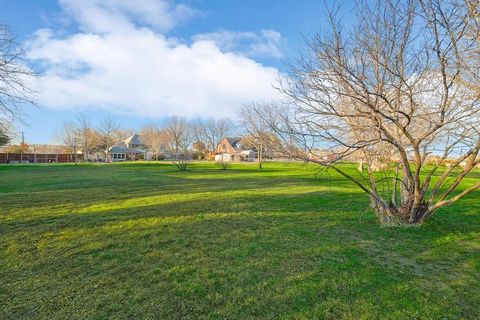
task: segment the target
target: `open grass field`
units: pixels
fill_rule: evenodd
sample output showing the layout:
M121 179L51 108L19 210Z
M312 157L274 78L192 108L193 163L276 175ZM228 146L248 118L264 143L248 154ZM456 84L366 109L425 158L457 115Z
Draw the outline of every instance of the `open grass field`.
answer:
M381 228L369 208L367 197L347 181L332 173L319 175L314 180L314 167L297 164L267 163L262 171L249 164L237 165L226 171L207 163L194 163L187 172L180 173L170 164L127 163L106 165L50 165L0 166L0 319L351 319L480 319L480 193L476 192L456 205L442 209L421 228ZM465 182L465 186L480 178L478 170Z

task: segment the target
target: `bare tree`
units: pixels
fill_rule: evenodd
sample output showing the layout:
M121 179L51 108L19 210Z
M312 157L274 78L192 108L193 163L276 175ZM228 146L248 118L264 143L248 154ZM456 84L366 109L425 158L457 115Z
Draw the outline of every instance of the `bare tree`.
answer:
M146 125L141 129L140 134L142 142L146 147L148 151L152 154L154 159L158 161L167 142L166 132L155 125Z
M5 145L11 142L13 138L12 135L12 126L11 122L5 120L1 120L0 118L0 146L1 146Z
M78 115L77 113L77 131L76 129L77 135L77 140L79 143L81 150L83 154L84 161L88 161L89 157L90 150L89 137L89 131L91 130L89 118L88 118L87 114L83 113L79 113Z
M36 74L21 62L21 58L24 52L15 39L10 33L6 25L0 24L0 121L0 130L4 132L8 132L8 123L12 119L17 119L21 118L21 106L26 103L34 103L32 98L33 92L28 85L28 80Z
M68 154L73 155L73 160L76 166L78 161L78 152L80 148L78 129L75 123L71 122L65 122L61 130L56 133L56 139L64 145Z
M118 142L118 132L120 127L117 121L112 116L108 114L108 115L104 116L101 121L99 125L99 132L101 136L100 147L105 152L107 152L107 149L113 145Z
M480 0L465 0L465 2L454 2L461 7L465 3L467 7L467 10L455 10L457 23L459 21L464 22L465 28L463 33L464 37L459 39L454 37L456 55L457 61L464 68L466 72L461 78L462 84L466 86L471 90L476 93L476 98L480 97L480 88L478 84L480 83ZM450 25L452 21L449 19L445 19L443 15L435 15L429 19L445 25L447 29L451 30ZM431 1L424 5L432 16L436 11L429 8L439 4Z
M208 151L204 142L200 140L197 140L193 143L192 148L195 152L195 157L197 160L201 160L205 158L207 154L207 150Z
M226 137L234 131L234 126L232 122L228 119L214 119L210 118L205 120L201 119L197 119L194 123L194 127L195 135L196 140L204 143L205 147L208 152L212 152L223 137Z
M115 141L116 143L127 139L128 138L137 133L137 130L133 128L119 128L118 130L114 131Z
M84 161L88 161L93 153L102 149L102 138L99 132L92 128L88 115L84 113L79 113L77 116L77 126L78 138L77 138L84 156Z
M468 31L478 35L478 27L464 18L472 15L463 1L417 0L397 1L377 1L373 7L365 2L358 3L356 10L358 21L352 33L345 30L337 16L338 8L329 12L330 29L325 33L316 35L308 44L308 52L292 69L289 77L281 81L279 88L287 97L291 107L281 113L281 121L270 124L281 137L284 152L291 157L320 164L334 170L350 180L369 195L373 208L383 224L418 225L430 217L437 209L455 202L479 188L480 181L461 191L455 191L465 176L479 163L480 137L478 126L480 115L478 87L464 84L473 79L471 68L465 68L466 57L478 51L478 44L466 38ZM366 161L366 174L352 175L338 162L353 155L361 155ZM380 176L373 171L373 164L386 154L391 154L384 162L390 173ZM431 154L441 157L436 166L426 168L425 163ZM443 163L452 157L456 159L449 168L441 169ZM317 153L321 150L330 149L330 157L325 157ZM256 112L256 116L269 120L265 113Z
M175 164L180 171L185 171L192 157L191 153L192 145L195 139L195 133L194 126L185 117L172 116L168 120L164 129L166 134L167 145L173 157L173 160Z
M8 144L10 141L10 137L4 130L0 128L0 146L2 146Z
M278 140L274 131L272 128L276 122L275 115L276 117L276 112L267 104L250 104L242 107L240 111L240 117L244 128L248 135L242 139L242 143L248 148L256 149L258 166L261 170L264 161L266 157L271 156L275 147L278 143ZM267 112L269 117L267 119Z

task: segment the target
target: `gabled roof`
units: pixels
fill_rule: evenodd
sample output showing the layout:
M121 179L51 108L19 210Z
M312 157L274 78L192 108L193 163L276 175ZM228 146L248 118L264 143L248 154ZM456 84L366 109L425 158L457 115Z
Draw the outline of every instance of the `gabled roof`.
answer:
M240 137L225 137L225 138L234 149L239 149L243 146L241 146L241 142L242 138Z
M141 142L140 135L136 134L133 135L125 140L124 141L125 145L131 145L129 144L136 145L142 145L143 143Z

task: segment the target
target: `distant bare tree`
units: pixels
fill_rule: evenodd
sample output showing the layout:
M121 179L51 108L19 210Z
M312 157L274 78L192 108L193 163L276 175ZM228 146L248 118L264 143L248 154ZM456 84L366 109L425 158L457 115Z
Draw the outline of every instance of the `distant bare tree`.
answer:
M115 138L116 142L122 141L125 140L133 135L137 133L137 130L133 128L120 128L114 132L115 134Z
M479 43L471 40L478 39L478 23L478 4L468 7L464 1L416 0L397 1L385 0L370 6L366 1L360 1L356 7L358 22L351 32L345 30L337 17L337 9L329 11L330 28L326 33L317 35L308 44L309 51L292 69L289 77L281 81L279 88L288 98L291 107L282 113L281 121L271 124L281 138L284 152L295 158L320 164L334 170L350 180L369 195L373 208L383 224L418 225L430 217L437 209L455 202L480 188L480 181L460 191L455 191L465 176L479 163L480 137L479 127L480 117L478 83L474 78L480 64L467 63L478 51ZM336 162L355 154L366 159L366 175L352 176ZM387 154L390 160L384 160L390 174L380 176L374 173L373 164ZM429 155L438 155L440 159L433 167L425 167ZM440 169L450 156L456 158L449 168ZM330 149L330 156L326 158L316 152L323 149ZM256 116L266 118L265 114L256 112Z
M232 122L228 119L214 119L210 118L205 120L201 119L194 121L194 127L196 140L204 143L205 147L208 152L212 152L216 147L219 142L222 138L227 136L233 132L234 126Z
M88 161L90 150L89 135L90 137L89 132L91 129L89 118L86 113L79 113L77 116L77 126L76 124L77 131L76 129L77 135L77 141L79 142L80 148L83 154L84 160L84 161Z
M87 114L83 113L79 113L77 116L77 126L78 138L77 138L84 156L84 161L88 161L93 153L102 149L102 137L91 125L90 119Z
M2 146L8 144L10 141L10 136L2 129L0 129L0 146Z
M65 146L66 150L69 154L73 155L74 159L73 160L76 166L78 162L78 152L80 149L79 136L78 132L79 132L78 128L75 123L71 122L65 122L61 130L56 133L56 139Z
M165 128L166 138L167 144L173 157L173 160L175 164L180 171L185 171L191 159L191 153L192 145L195 139L195 132L193 124L183 117L173 116L167 120Z
M0 118L0 146L6 145L7 144L11 142L13 138L12 135L12 130L11 126L12 126L11 122L4 120L6 119L2 120Z
M167 142L167 139L165 131L161 129L156 125L146 125L141 129L140 134L142 142L146 147L148 151L152 154L154 159L158 161Z
M120 127L117 121L109 114L103 117L99 125L99 132L101 136L100 148L105 152L107 152L107 149L112 146L118 142L118 132Z
M204 159L206 155L207 151L207 150L206 146L204 142L200 140L197 140L193 143L192 148L195 152L195 158L198 160Z
M242 107L239 114L244 128L247 134L242 140L242 143L248 148L256 149L257 155L258 166L261 170L265 158L273 155L274 148L278 144L278 140L272 126L278 121L273 117L276 117L276 113L274 108L270 108L270 104L250 104Z

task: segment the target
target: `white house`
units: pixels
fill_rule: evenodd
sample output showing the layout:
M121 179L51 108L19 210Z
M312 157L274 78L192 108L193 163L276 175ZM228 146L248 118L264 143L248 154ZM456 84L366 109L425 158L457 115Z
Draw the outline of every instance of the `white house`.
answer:
M141 142L140 135L136 134L123 141L107 149L107 161L112 162L135 160L144 159L146 155L146 148Z

